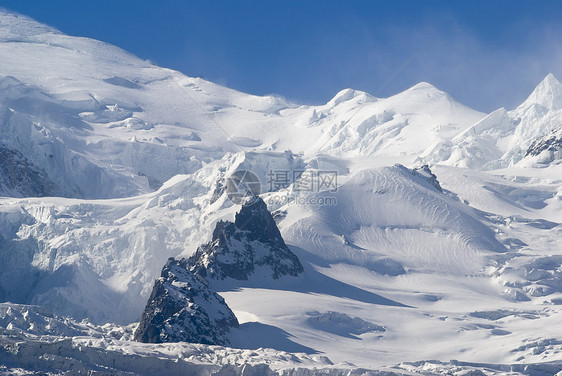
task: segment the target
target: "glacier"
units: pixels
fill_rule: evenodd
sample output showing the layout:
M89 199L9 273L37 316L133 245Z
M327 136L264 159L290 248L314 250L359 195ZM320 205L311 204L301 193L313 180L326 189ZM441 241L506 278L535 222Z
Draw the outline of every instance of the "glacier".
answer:
M130 374L265 375L410 375L414 374L495 375L553 375L562 371L562 167L559 148L562 98L562 83L549 74L520 106L486 114L470 109L427 82L384 99L346 88L322 106L301 105L276 96L253 96L144 61L112 45L86 38L70 36L23 16L0 9L0 341L0 374ZM220 281L214 285L237 319L240 327L231 329L228 347L186 343L142 344L132 338L155 281L169 258L191 257L200 245L209 242L217 222L234 220L240 206L229 200L224 181L238 171L251 171L261 183L261 198L267 204L290 251L301 261L303 272L289 279L262 276L244 281ZM337 188L297 189L306 173L316 176L324 170L337 176ZM299 177L285 186L270 185L272 170Z

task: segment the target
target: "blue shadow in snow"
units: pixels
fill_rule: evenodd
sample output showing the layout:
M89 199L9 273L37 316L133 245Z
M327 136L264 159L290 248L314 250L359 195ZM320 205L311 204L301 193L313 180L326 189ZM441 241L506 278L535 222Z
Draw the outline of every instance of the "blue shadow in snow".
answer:
M257 322L248 322L243 324L237 329L232 329L229 337L233 346L237 348L251 349L266 348L272 348L278 350L289 352L299 352L309 354L314 354L319 352L314 349L310 348L297 343L290 340L291 335L283 330L277 327Z
M323 267L329 267L329 264L324 260L298 247L292 246L289 248L299 257L304 269L304 273L298 277L283 277L277 280L268 279L252 280L247 281L230 279L217 282L214 287L215 291L236 291L242 288L260 288L276 290L290 291L308 294L318 294L350 299L365 303L389 306L406 307L411 307L374 293L337 280L323 274L314 269L313 265L317 265Z

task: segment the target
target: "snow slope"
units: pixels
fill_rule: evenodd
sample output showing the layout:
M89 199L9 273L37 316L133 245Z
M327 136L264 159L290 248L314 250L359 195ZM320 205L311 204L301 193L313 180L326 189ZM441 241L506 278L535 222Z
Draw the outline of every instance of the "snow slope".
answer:
M511 111L501 108L493 112L449 142L438 146L431 156L440 155L440 159L435 159L450 165L487 170L508 167L522 161L533 143L557 129L562 123L562 84L550 73L520 106ZM556 159L552 157L547 163Z
M238 168L265 172L270 167L290 170L295 163L290 155L268 153L264 155L252 153L248 155L230 154L191 175L179 175L167 182L156 192L131 198L107 200L87 200L56 198L0 199L0 244L3 269L0 278L0 294L2 300L19 303L45 305L57 313L69 315L81 319L87 317L96 322L129 323L139 319L154 282L167 259L181 254L190 255L204 242L210 240L215 222L221 219L233 219L235 210L224 191L217 200L215 191L219 181Z
M245 150L271 150L313 153L329 151L338 154L385 155L405 155L399 162L406 163L416 158L426 145L448 139L484 116L457 103L446 94L427 84L421 84L390 99L378 99L351 89L343 90L325 105L316 107L295 105L277 97L258 97L241 93L143 61L113 46L85 38L70 37L25 17L3 12L0 16L0 107L1 143L24 154L29 160L46 171L53 182L59 185L63 196L86 198L123 197L151 191L176 174L192 173L210 161L220 159L224 153ZM424 142L418 143L421 134Z
M429 147L439 142L447 142L454 136L468 128L483 115L458 103L447 94L427 83L421 83L391 98L377 99L366 94L347 89L341 92L325 106L313 110L320 126L329 123L333 124L322 136L317 143L318 148L313 147L307 151L328 153L340 156L353 156L362 155L372 157L390 157L401 163L412 163Z
M422 83L387 99L347 88L323 106L303 106L275 97L252 96L145 62L114 46L86 38L72 37L20 15L0 10L0 190L0 248L0 302L0 329L0 374L89 370L128 374L176 373L213 374L370 374L391 371L400 374L554 374L562 368L562 173L559 155L547 149L558 142L562 85L550 74L522 105L511 111L501 109L487 115L465 107L430 84ZM239 206L230 202L224 183L233 172L251 170L261 182L262 197L273 213L285 242L303 263L304 272L299 277L217 282L217 288L241 324L229 337L232 348L185 344L141 344L130 341L154 283L168 257L188 257L209 240L218 220L233 220ZM338 187L301 191L296 184L272 188L270 171L337 174ZM431 170L413 168L429 162Z
M341 186L337 192L323 192L314 195L333 195L337 200L337 206L295 205L287 208L288 213L279 227L299 258L305 262L305 280L297 286L281 286L225 292L226 301L235 313L250 311L252 319L279 327L295 336L298 343L327 353L334 362L348 361L361 366L397 363L406 359L460 359L470 362L530 362L545 359L560 361L560 333L552 329L560 326L559 297L561 292L560 277L560 227L557 223L488 213L469 206L450 191L441 192L423 177L401 166L363 170ZM457 174L462 176L464 170L448 168L446 189ZM383 327L384 331L360 332L364 322ZM524 347L540 338L548 339L553 346L543 350L539 344ZM323 326L311 325L311 318L319 315L329 323ZM471 182L485 187L488 181L472 177ZM512 193L512 199L524 198L526 192ZM277 303L259 304L264 301Z

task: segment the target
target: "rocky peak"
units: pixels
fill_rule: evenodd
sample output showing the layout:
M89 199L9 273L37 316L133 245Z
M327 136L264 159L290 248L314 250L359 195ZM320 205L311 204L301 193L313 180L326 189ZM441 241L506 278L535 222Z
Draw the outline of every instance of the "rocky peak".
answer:
M236 280L248 280L260 268L261 276L277 279L283 276L296 276L302 272L303 268L296 255L289 250L281 235L273 217L262 199L257 197L243 205L241 211L236 214L234 222L218 222L215 228L211 242L201 246L187 261L192 272L210 279L221 280L232 278Z
M181 341L217 345L229 345L227 334L230 328L238 326L238 321L221 296L209 289L207 281L200 276L192 273L187 269L187 260L170 258L162 270L161 277L157 279L138 327L135 333L135 340L148 343L177 342Z
M235 215L235 220L234 224L237 229L248 232L246 235L249 240L256 240L265 243L277 244L286 247L283 239L273 217L269 211L264 201L260 197L253 199L246 204L242 206L241 210Z
M282 276L296 276L304 270L297 257L287 247L265 203L258 196L245 203L233 222L221 221L216 224L211 242L201 246L192 257L179 259L170 258L162 270L161 277L156 281L135 335L135 340L152 343L185 341L195 343L227 345L229 328L238 327L238 321L222 297L209 287L209 280L223 280L227 278L238 280L247 280L259 270L262 278L277 279Z

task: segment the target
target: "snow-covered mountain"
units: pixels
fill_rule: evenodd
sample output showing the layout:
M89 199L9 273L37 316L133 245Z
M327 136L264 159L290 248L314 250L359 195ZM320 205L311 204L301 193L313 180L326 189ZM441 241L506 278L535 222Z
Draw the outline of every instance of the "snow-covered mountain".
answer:
M324 106L300 106L276 97L258 97L245 94L153 65L115 47L91 39L71 37L21 16L2 12L0 26L0 103L2 144L25 155L32 163L47 171L49 178L60 187L62 196L85 198L124 197L152 191L174 175L194 172L210 161L220 159L225 153L246 150L269 150L317 153L329 151L338 155L383 155L399 156L402 163L411 162L430 144L449 139L485 115L457 103L446 94L427 84L421 84L392 98L381 99L350 89L343 90Z
M434 152L441 155L441 159L435 159L450 165L488 170L508 167L523 161L528 154L529 148L541 139L547 136L562 125L562 84L550 73L520 106L511 111L501 108L493 112L456 137L450 142L439 145ZM541 162L551 162L555 160L560 160L559 156L553 155L547 155Z
M550 74L518 108L484 114L464 106L430 84L422 83L389 98L380 98L345 88L325 105L304 106L280 98L249 95L146 62L114 46L86 38L68 36L28 18L0 10L0 193L0 277L0 351L0 373L98 371L113 374L242 374L301 375L326 374L414 374L554 374L562 369L562 202L561 127L562 85ZM197 294L204 294L220 308L222 298L237 322L220 341L228 347L181 343L143 344L131 340L158 277L178 308L198 302ZM249 223L256 234L236 227L240 205L230 196L234 176L239 184L247 170L259 185L258 193L274 216ZM183 262L168 262L169 257L184 261L194 256L205 269L215 261L242 265L254 278L215 278L208 287ZM273 255L280 266L291 266L287 278L275 278L275 269L260 262ZM213 228L237 234L214 245ZM261 252L275 242L276 252Z

